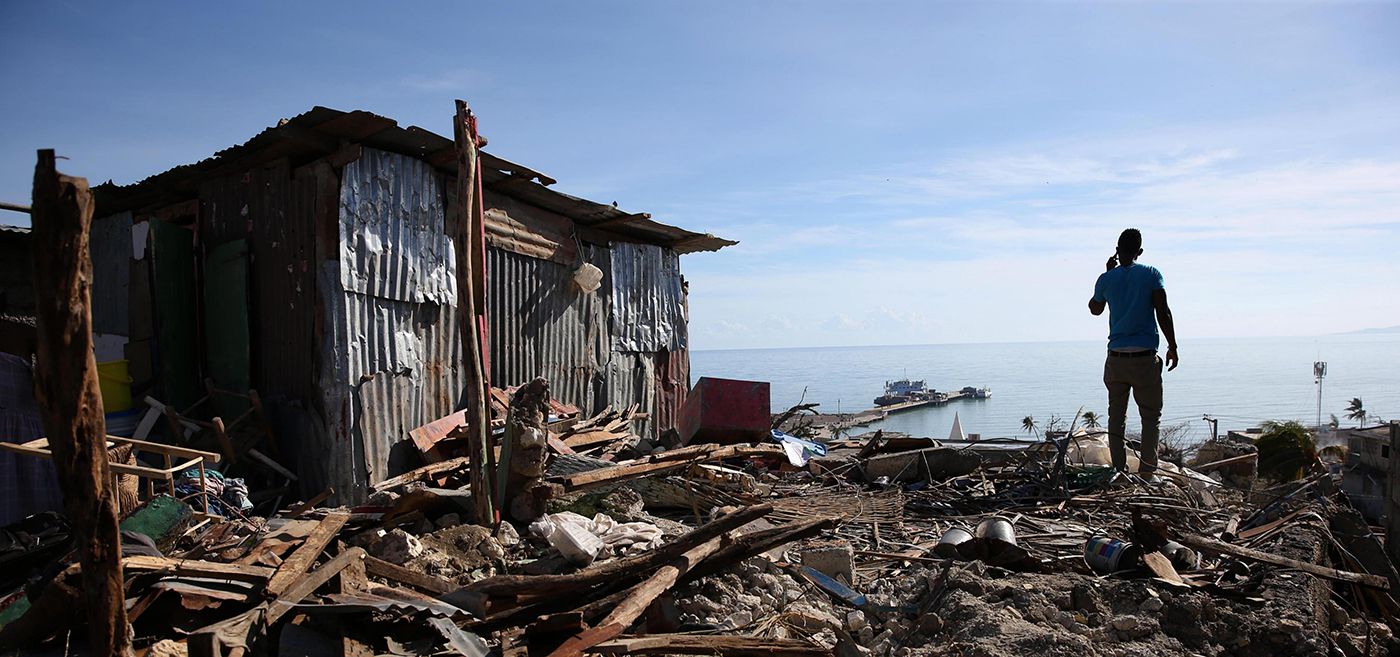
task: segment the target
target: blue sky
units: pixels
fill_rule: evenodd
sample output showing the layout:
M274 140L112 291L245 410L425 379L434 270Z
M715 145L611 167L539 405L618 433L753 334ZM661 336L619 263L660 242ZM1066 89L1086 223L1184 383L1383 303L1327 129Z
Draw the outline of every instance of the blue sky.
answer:
M0 145L0 200L27 202L36 148L55 147L69 173L125 183L201 158L315 105L374 111L448 135L453 98L469 100L495 153L556 176L559 189L742 241L721 253L686 256L694 347L705 348L1100 339L1106 323L1083 310L1092 284L1122 227L1143 229L1147 262L1163 269L1184 346L1194 336L1305 335L1400 324L1400 258L1400 3L1055 3L815 2L253 3L235 8L157 2L100 4L16 1L0 4L0 77L6 90Z

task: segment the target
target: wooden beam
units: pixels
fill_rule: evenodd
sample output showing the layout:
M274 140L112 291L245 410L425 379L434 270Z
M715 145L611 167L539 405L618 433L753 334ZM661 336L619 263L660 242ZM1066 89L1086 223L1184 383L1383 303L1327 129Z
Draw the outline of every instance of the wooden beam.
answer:
M177 559L140 555L133 555L123 559L123 564L127 571L149 573L165 573L182 576L215 578L258 583L265 582L273 576L274 569L262 566L247 564L214 562L196 559Z
M54 150L39 150L33 183L32 228L33 253L33 268L37 323L37 363L34 387L46 435L50 445L82 570L82 597L91 654L128 656L132 649L125 608L116 491L106 451L105 425L92 342L91 299L92 266L89 254L89 238L93 209L92 197L85 179L65 176L56 171Z
M598 627L582 632L567 640L551 653L549 657L580 657L599 643L617 637L633 624L655 599L675 585L681 577L720 548L727 534L711 539L687 551L671 562L663 566L641 583L632 588L627 595L600 623Z
M457 590L457 586L446 580L417 572L369 555L365 560L366 570L369 574L402 584L432 595L443 595Z
M276 597L285 591L295 582L305 574L342 528L349 521L349 513L333 512L328 514L305 540L281 565L268 583L266 593L271 597Z
M1387 591L1390 587L1387 577L1350 572L1293 559L1258 550L1231 544L1201 536L1187 534L1180 537L1180 542L1189 547L1220 554L1224 554L1248 560L1301 571L1330 580L1357 584Z
M746 507L711 521L659 548L643 554L598 563L571 574L549 575L504 575L487 578L468 585L464 590L492 595L506 595L520 593L546 593L554 595L616 583L619 578L642 575L679 556L688 550L726 532L743 526L766 515L773 510L772 505L764 504Z

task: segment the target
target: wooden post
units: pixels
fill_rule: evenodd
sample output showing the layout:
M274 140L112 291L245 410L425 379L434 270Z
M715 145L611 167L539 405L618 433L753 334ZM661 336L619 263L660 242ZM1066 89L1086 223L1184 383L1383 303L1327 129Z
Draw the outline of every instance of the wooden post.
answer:
M82 597L92 655L130 655L131 645L124 600L116 494L107 458L104 418L92 342L90 298L92 271L88 248L89 232L93 212L92 199L85 179L60 175L56 169L54 150L39 150L33 186L33 234L35 256L33 263L38 342L35 390L81 565Z
M466 437L470 462L470 486L477 524L493 526L498 520L493 504L494 454L491 448L487 400L489 392L483 350L483 307L478 305L484 298L484 259L477 253L478 233L484 232L480 180L478 138L474 117L463 100L457 100L454 124L454 139L457 162L456 184L458 217L453 217L458 228L455 241L458 267L457 287L466 372Z

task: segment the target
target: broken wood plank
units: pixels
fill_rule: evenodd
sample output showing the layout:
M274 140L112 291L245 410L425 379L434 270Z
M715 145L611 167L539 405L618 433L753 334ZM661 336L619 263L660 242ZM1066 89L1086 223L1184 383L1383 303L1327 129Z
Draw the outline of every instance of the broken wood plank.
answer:
M374 492L394 489L415 482L433 479L452 471L466 466L470 462L470 457L459 457L429 464L372 485L370 489Z
M737 457L756 456L783 456L783 450L778 445L701 445L673 450L644 458L620 463L614 467L588 471L551 479L565 487L565 492L574 492L670 471L683 469L696 463Z
M457 586L446 580L419 573L372 556L367 556L364 561L367 573L402 584L432 595L442 595L458 590Z
M214 562L195 559L175 559L163 557L135 555L123 558L123 566L128 572L161 573L174 575L213 578L252 582L265 582L273 576L274 569L256 565Z
M575 635L551 653L549 657L580 657L593 646L619 635L634 623L655 599L676 585L680 578L705 559L719 550L724 540L732 535L724 534L688 550L678 558L664 565L644 581L631 589L626 596L600 623L598 627Z
M274 597L278 596L303 576L348 521L350 514L343 512L332 512L326 516L306 539L281 565L268 583L266 590L267 595Z
M1189 547L1277 566L1301 571L1330 580L1357 584L1383 590L1390 589L1389 581L1384 577L1375 575L1355 573L1301 561L1250 548L1231 544L1201 536L1186 534L1180 537L1179 541Z
M1158 578L1174 585L1181 586L1190 586L1177 572L1169 559L1159 551L1153 551L1143 555L1143 560L1148 569Z
M292 518L297 518L305 512L314 508L335 493L334 487L327 487L326 489L309 500L297 504L292 507L285 513L285 517Z
M242 614L202 628L191 634L189 638L190 656L195 657L240 657L248 651L255 639L272 626L307 596L336 576L354 561L363 559L366 555L362 548L355 547L347 550L316 570L302 576L275 599L261 604Z
M492 595L505 595L519 593L548 592L552 594L561 594L606 583L614 583L618 578L641 575L681 555L686 551L715 537L760 518L772 511L772 505L763 504L743 508L707 523L663 546L647 553L595 564L575 573L556 575L503 575L483 579L466 586L461 590Z

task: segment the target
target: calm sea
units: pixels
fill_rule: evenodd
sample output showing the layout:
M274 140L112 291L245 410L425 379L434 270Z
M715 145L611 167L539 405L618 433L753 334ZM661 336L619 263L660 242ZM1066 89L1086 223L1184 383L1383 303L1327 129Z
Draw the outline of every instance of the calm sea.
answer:
M1024 435L1021 419L1030 414L1042 425L1054 414L1069 420L1080 407L1106 415L1106 393L1101 381L1104 352L1102 341L1078 342L926 345L911 346L693 351L691 355L693 381L703 376L770 381L775 413L803 400L820 403L822 412L851 412L870 408L888 380L903 378L924 379L937 390L956 390L968 385L992 388L990 400L964 400L903 412L873 426L936 438L947 437L956 412L966 433L980 433L985 438ZM1209 425L1201 419L1206 413L1220 420L1220 431L1248 428L1268 419L1295 419L1311 425L1317 417L1317 390L1313 376L1313 361L1328 361L1328 374L1323 383L1322 422L1335 413L1346 427L1354 424L1343 411L1352 397L1362 397L1366 410L1387 420L1400 418L1400 333L1339 335L1310 338L1202 339L1183 344L1181 366L1165 375L1164 425L1186 423L1193 438L1209 437ZM1130 432L1137 429L1136 409L1130 405Z

